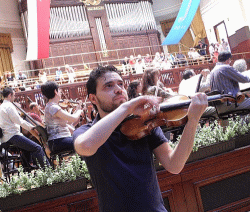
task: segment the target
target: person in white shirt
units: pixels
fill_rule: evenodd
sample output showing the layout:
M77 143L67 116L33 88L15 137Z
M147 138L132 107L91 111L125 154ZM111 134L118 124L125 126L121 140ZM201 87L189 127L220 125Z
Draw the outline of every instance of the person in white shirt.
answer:
M74 69L68 65L65 65L65 69L68 76L68 83L74 83L75 73Z
M163 62L161 64L161 70L167 70L172 68L172 63L167 59L169 58L165 58Z
M141 60L143 59L138 59L135 65L136 74L140 74L143 73L146 68L145 63Z
M210 47L209 45L209 49L210 57L213 58L215 49L215 47L214 43L211 43Z
M194 48L190 48L190 51L188 53L189 58L194 60L195 61L202 61L203 65L204 64L204 60L205 60L204 56L201 56Z
M4 98L4 100L0 107L0 126L2 130L3 134L3 138L2 136L1 141L3 143L9 143L23 150L24 153L31 153L35 160L37 159L37 160L41 166L42 167L44 167L44 160L46 160L47 165L49 165L49 161L47 160L44 152L41 146L29 139L24 136L23 135L20 131L20 126L29 131L33 130L34 126L21 118L18 113L15 107L12 103L14 101L15 97L15 93L13 89L9 87L5 87L7 88L3 89L2 94Z

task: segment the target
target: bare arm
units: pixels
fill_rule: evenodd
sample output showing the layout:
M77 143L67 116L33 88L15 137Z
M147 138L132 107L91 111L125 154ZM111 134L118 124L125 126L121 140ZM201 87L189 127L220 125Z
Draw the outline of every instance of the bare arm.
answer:
M146 96L141 96L122 104L117 109L110 113L100 120L88 130L84 133L80 135L76 138L75 143L74 142L76 152L81 155L85 156L89 156L93 155L97 151L99 147L103 145L118 125L130 114L141 115L147 112L151 109L153 105L157 105L159 98ZM147 103L150 105L147 109L144 109L144 105Z
M55 114L56 117L59 117L71 123L75 123L74 122L78 121L78 118L79 120L81 113L82 115L82 110L78 110L76 113L72 114L69 113L61 109L62 110L58 110Z
M174 150L172 149L168 143L165 143L156 148L154 151L155 156L160 160L165 169L174 174L178 174L183 168L192 150L195 135L197 126L200 118L207 106L207 98L205 94L203 94L199 93L192 98L192 102L189 108L188 113L188 121L185 127L181 138L178 144Z

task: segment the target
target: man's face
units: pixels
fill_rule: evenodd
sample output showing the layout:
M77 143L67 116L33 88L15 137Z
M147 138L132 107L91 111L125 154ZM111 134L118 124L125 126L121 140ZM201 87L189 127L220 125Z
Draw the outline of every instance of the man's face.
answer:
M10 102L14 102L15 98L15 92L14 90L12 94L10 94Z
M120 105L128 100L127 92L125 88L124 89L124 84L122 79L119 74L118 74L114 72L107 72L101 77L97 80L96 94L90 94L90 98L91 102L95 104L97 106L99 113L103 112L107 114L111 112L120 106Z
M33 108L33 112L37 113L38 115L39 111L39 106L37 105L36 104Z

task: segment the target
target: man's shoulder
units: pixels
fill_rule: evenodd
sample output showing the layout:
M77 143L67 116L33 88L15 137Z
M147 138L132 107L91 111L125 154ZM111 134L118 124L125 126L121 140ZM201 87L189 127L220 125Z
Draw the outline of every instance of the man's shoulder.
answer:
M83 125L76 129L73 133L73 140L74 140L80 135L84 133L90 128L92 128L90 127L94 124L91 122L89 123L88 123L84 125Z

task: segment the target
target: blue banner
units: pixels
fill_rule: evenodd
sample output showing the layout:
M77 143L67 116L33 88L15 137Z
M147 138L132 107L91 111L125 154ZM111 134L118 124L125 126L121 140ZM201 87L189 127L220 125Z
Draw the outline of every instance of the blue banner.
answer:
M200 0L183 0L183 2L180 9L176 19L169 33L162 44L163 45L171 45L178 44L186 32L190 25L195 15L197 10L200 3Z

